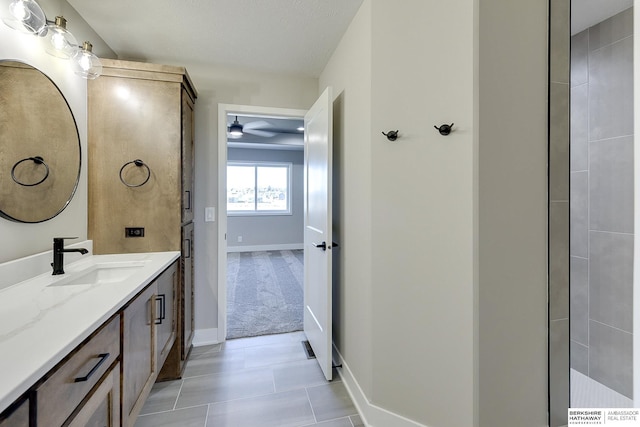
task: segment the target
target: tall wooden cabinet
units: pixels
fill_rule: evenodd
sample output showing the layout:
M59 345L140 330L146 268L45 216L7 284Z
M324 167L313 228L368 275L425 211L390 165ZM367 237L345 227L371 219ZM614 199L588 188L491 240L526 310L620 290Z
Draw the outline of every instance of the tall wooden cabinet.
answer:
M193 326L193 265L194 145L194 105L197 93L185 69L181 67L103 59L103 72L100 78L88 81L88 171L89 199L88 232L95 254L171 251L182 251L179 285L177 299L177 337L166 364L173 364L162 377L168 378L180 376L191 345Z

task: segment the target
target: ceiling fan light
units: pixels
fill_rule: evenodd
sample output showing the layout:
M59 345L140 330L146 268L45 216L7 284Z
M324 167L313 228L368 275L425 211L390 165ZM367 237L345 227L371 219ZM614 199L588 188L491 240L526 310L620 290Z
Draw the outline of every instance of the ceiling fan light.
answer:
M46 50L50 55L65 59L72 57L78 48L78 44L75 38L66 28L66 19L61 16L56 16L55 23L48 25L47 39L48 41Z
M231 136L238 137L243 135L243 127L238 121L236 115L236 118L233 123L229 126L229 132Z
M9 27L22 32L37 35L43 35L47 26L45 14L39 5L35 0L13 0L9 5L7 10L3 11L2 16L3 22Z

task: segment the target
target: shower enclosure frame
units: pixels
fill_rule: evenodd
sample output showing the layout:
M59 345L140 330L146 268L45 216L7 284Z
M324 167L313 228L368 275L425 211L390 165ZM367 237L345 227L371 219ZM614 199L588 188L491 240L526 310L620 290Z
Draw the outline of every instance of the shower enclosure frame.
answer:
M549 426L558 427L567 425L567 410L570 405L570 345L569 310L570 301L569 284L569 228L570 134L570 74L571 0L549 0L549 190L548 211L549 215L548 256L548 280L549 372ZM634 167L634 242L633 275L633 387L634 407L640 407L640 231L640 208L640 167ZM634 42L634 72L634 165L640 165L640 148L637 135L640 131L640 84L635 84L640 73L640 41L640 25L635 25L640 19L640 0L633 0L634 26L633 30Z

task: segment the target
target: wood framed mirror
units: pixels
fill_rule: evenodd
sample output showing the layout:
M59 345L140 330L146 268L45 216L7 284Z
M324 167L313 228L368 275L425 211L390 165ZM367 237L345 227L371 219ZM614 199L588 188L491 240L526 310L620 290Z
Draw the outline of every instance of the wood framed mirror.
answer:
M0 60L0 217L16 222L35 223L46 221L61 213L70 202L78 185L81 163L81 146L75 118L65 98L56 85L43 73L30 65L16 61Z

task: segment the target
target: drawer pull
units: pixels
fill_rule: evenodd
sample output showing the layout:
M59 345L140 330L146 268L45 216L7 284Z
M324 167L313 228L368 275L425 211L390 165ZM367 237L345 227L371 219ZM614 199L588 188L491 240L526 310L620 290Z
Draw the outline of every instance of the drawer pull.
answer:
M161 294L156 297L156 302L160 302L160 314L154 323L158 325L163 323L162 322L166 316L166 306L165 308L166 303L165 294Z
M102 353L96 357L100 359L92 369L88 372L86 376L82 377L78 377L74 379L74 382L84 382L88 380L110 356L110 353Z
M184 258L186 259L191 258L191 243L192 245L191 239L185 239L185 242L188 243L184 246L189 250L185 253L187 253Z

